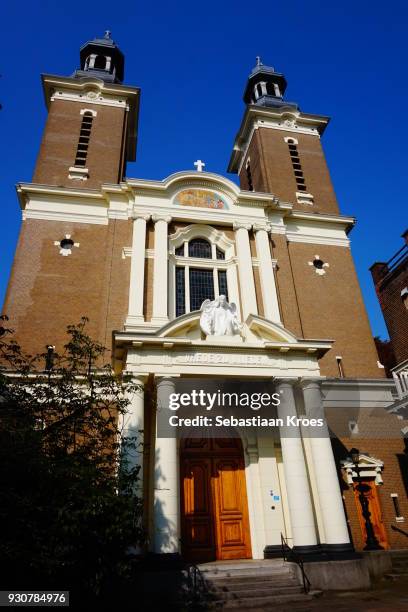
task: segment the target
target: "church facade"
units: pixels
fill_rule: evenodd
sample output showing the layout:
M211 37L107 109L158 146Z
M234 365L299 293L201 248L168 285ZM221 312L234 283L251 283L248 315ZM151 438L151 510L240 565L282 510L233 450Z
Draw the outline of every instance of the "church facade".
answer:
M245 112L234 143L228 171L239 176L239 184L205 170L204 162L160 180L126 178L126 162L135 159L140 89L123 84L124 56L108 34L81 47L81 67L70 77L42 75L48 117L32 182L17 186L23 221L4 309L25 349L38 352L48 344L63 346L65 326L89 316L89 332L108 347L115 371L130 374L141 389L134 395L125 427L144 431L144 452L140 461L149 549L157 553L180 553L192 561L271 557L280 553L281 535L305 557L346 558L367 545L367 529L357 486L364 480L376 545L381 548L407 548L406 537L391 528L408 520L408 508L400 457L404 457L403 423L385 411L393 403L394 381L385 378L375 348L351 254L349 234L356 219L340 214L320 141L330 119L301 111L296 103L284 100L286 77L258 61L250 75L244 92ZM156 420L180 381L259 381L271 383L281 399L276 416L325 418L326 436L306 436L300 423L289 436L278 426L266 437L237 428L235 437L161 437ZM217 324L223 335L200 325L204 302L232 309L234 315Z

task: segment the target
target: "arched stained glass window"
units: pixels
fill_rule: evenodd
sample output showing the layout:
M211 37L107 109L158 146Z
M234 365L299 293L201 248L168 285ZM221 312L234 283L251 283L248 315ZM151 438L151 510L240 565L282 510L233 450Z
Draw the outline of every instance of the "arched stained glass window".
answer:
M211 244L206 240L201 238L197 238L190 241L188 247L188 252L190 257L194 257L207 258L212 259L212 249Z

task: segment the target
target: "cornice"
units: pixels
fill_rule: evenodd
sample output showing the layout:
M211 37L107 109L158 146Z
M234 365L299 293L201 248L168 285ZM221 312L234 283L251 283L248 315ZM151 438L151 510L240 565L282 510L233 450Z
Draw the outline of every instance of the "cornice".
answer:
M298 211L292 210L287 216L287 218L299 219L303 219L309 221L321 221L327 223L331 223L342 224L350 227L354 226L356 222L356 217L341 215L318 213Z
M221 345L210 340L196 340L174 336L157 336L154 332L147 334L134 333L127 331L125 332L114 332L114 338L116 346L122 346L133 347L140 349L145 346L169 349L180 347L188 348L193 352L198 349L203 352L212 352L215 348L217 352L224 353L236 352L237 353L244 353L250 350L255 351L265 352L265 350L276 351L283 353L287 353L291 351L298 352L305 352L311 354L321 351L324 353L331 349L333 341L317 340L300 340L296 342L274 342L270 341L248 342L238 345Z
M288 241L341 246L350 246L346 235L355 222L354 217L330 214L319 214L311 212L295 211L281 203L273 207L274 196L267 194L260 194L259 210L256 215L248 205L249 200L254 202L258 195L251 192L242 192L235 186L243 207L237 207L233 210L224 210L176 205L170 193L166 193L166 181L157 181L160 197L154 202L148 202L146 197L136 197L128 183L114 184L104 184L99 190L76 187L72 188L39 184L21 183L17 185L17 191L24 218L31 218L101 224L107 224L110 219L128 220L140 216L147 217L154 215L189 223L210 225L214 224L230 227L239 224L257 229L271 229L272 234L286 234ZM153 181L133 181L150 185ZM181 173L183 178L190 177L190 173ZM219 177L221 182L229 180Z
M225 177L217 174L208 172L186 171L182 171L173 174L162 180L152 180L128 178L122 184L124 189L130 189L135 196L151 195L157 197L173 197L182 189L188 187L193 187L214 190L222 193L229 197L235 205L240 206L241 205L253 207L268 208L273 208L279 210L292 210L292 204L280 201L278 197L270 193L246 191L240 189L236 184Z

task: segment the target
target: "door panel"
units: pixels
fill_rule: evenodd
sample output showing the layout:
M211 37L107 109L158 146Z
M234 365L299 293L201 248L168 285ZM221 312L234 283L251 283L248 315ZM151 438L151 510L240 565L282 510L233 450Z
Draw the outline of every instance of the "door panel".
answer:
M211 480L211 460L204 458L184 458L182 465L182 507L183 511L182 522L182 546L184 555L193 561L200 560L204 561L213 559L215 554L214 534L212 517Z
M186 439L183 443L180 456L181 470L181 505L182 545L183 555L188 559L194 561L207 561L217 559L251 558L251 553L245 475L242 446L240 439L193 441Z
M249 543L249 522L248 524L245 478L242 458L232 458L225 459L214 459L214 494L217 543L217 558L224 559L251 558Z
M369 511L371 514L370 518L374 531L376 537L380 545L385 549L389 548L389 546L386 531L382 518L381 507L376 484L374 480L363 480L363 484L367 485L371 488L365 493L365 497L369 500ZM358 511L359 520L364 542L366 541L366 537L365 520L362 514L361 504L359 500L359 491L355 488L358 483L354 483L354 489L355 499Z

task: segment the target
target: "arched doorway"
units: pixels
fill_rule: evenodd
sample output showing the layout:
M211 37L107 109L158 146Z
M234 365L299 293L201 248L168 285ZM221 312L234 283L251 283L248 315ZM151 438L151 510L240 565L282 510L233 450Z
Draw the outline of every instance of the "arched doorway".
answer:
M244 458L241 440L236 438L183 438L181 442L180 450L181 488L181 516L182 552L184 557L190 561L201 562L219 559L237 559L252 558L251 551Z

